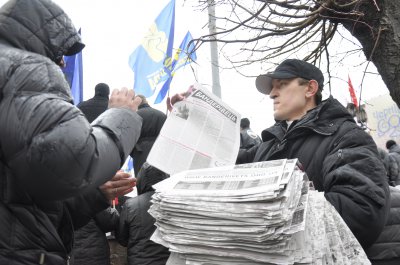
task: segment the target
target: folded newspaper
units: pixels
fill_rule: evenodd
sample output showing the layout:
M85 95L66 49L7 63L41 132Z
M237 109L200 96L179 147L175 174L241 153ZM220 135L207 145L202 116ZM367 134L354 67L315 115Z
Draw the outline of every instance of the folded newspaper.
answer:
M237 156L240 144L240 114L223 102L209 91L203 88L199 84L195 84L192 93L184 100L175 104L173 110L164 124L162 129L149 154L147 162L165 172L171 174L190 169L207 168L234 164Z
M191 265L287 264L370 264L361 246L337 212L325 198L323 194L309 188L309 182L304 173L297 166L297 159L282 159L241 165L184 171L176 174L154 186L156 191L152 198L152 205L149 212L155 219L157 228L151 239L169 248L172 253L167 264L172 265L182 264Z

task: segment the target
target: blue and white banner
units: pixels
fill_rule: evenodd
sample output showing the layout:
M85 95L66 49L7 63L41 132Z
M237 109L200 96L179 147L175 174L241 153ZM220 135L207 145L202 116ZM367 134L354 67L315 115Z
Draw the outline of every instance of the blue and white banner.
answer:
M64 56L64 61L66 65L62 70L64 74L66 79L70 86L72 95L74 100L74 104L77 105L83 100L83 72L82 55L82 51L72 56ZM79 34L81 31L79 28Z
M164 81L166 81L170 75L172 70L172 53L174 38L175 10L175 0L171 0L167 6L161 11L156 20L151 26L147 34L144 38L141 43L129 57L129 65L134 73L134 89L137 94L141 94L146 97L151 97L155 92L157 85Z
M173 59L172 65L171 67L172 71L168 72L168 78L160 90L154 103L157 104L163 101L166 95L169 90L172 79L176 71L188 64L192 62L196 61L197 57L195 50L194 43L189 41L193 40L191 33L188 31L183 40L179 48L176 52ZM189 45L190 42L190 46Z

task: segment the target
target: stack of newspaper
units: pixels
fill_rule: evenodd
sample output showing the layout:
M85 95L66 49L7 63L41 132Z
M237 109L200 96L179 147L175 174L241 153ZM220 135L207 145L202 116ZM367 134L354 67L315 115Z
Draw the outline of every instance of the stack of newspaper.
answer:
M192 170L181 172L155 185L156 192L153 196L150 213L156 220L157 231L152 235L152 240L169 248L172 253L168 264L190 264L197 265L228 264L232 265L249 264L370 264L363 250L337 212L325 199L323 194L309 189L309 184L302 171L297 168L297 159L287 160L278 160L215 168Z

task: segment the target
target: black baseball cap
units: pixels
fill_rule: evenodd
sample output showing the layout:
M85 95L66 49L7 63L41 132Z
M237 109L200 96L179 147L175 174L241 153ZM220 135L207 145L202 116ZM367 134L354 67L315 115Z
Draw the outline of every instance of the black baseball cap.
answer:
M314 80L318 82L319 88L321 90L323 89L324 77L320 69L312 64L302 60L296 59L287 59L278 65L275 71L260 75L256 79L256 86L259 92L269 95L272 89L272 79L288 79L300 77L309 80Z

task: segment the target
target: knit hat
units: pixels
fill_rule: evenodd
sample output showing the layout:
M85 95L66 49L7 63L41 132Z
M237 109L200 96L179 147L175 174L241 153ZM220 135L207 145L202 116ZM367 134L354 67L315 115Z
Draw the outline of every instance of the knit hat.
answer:
M110 90L108 85L104 83L100 83L95 86L95 95L103 96L108 97L110 93Z

